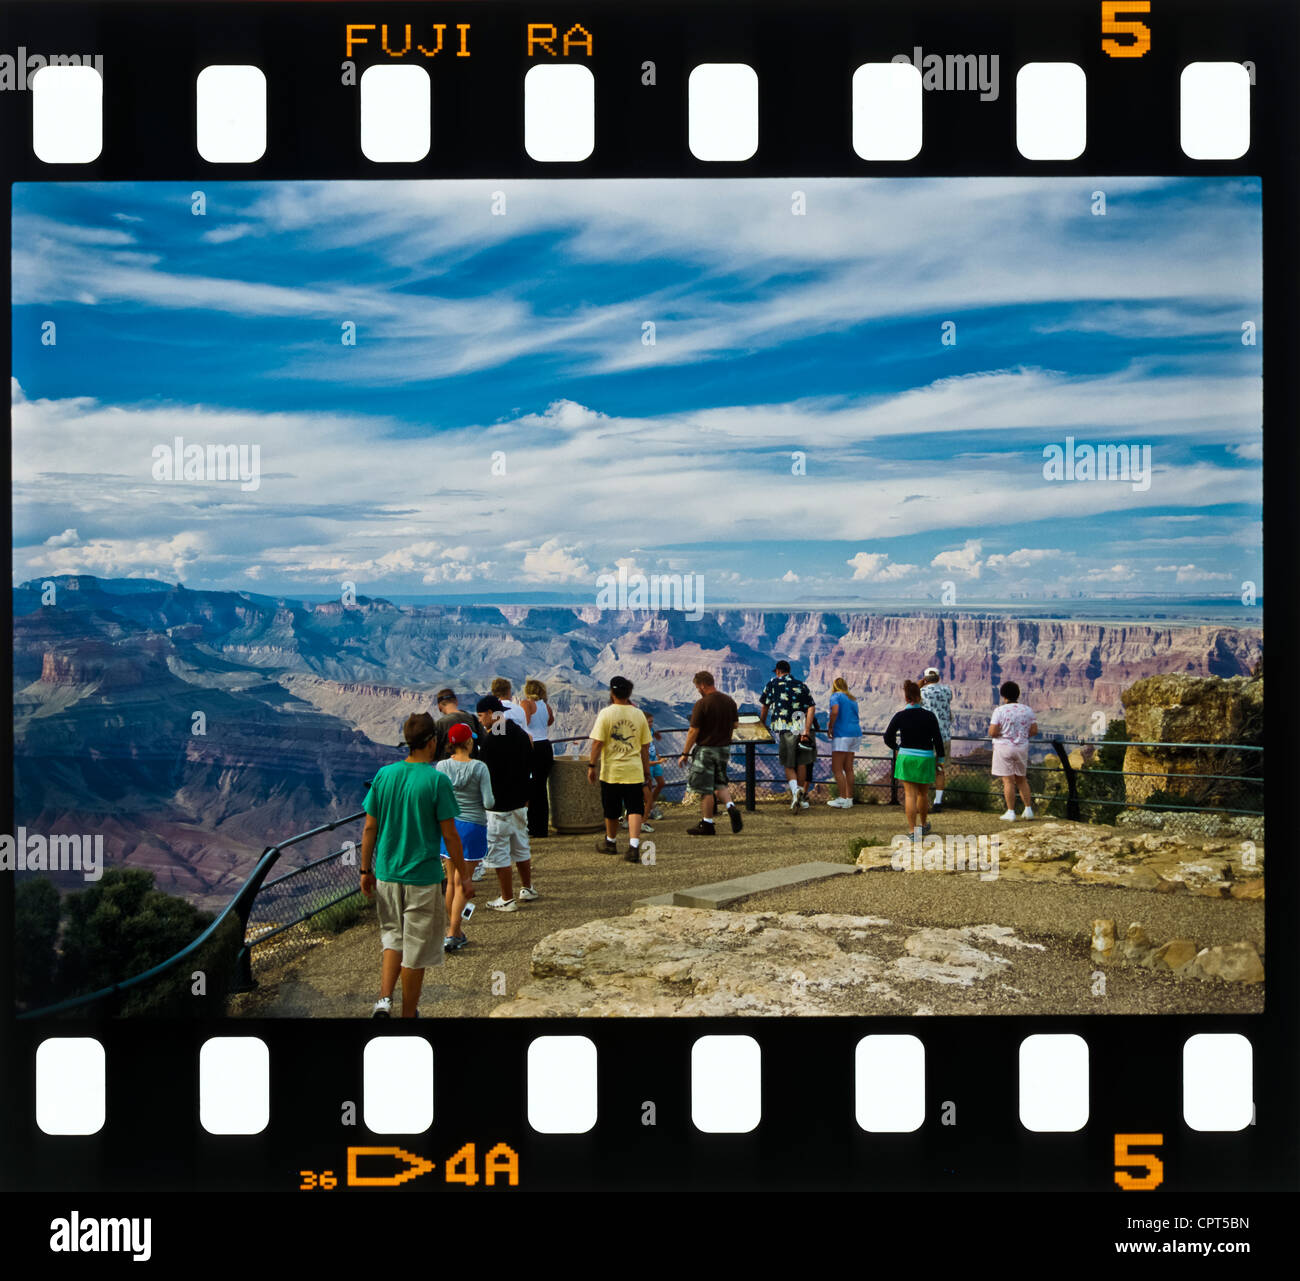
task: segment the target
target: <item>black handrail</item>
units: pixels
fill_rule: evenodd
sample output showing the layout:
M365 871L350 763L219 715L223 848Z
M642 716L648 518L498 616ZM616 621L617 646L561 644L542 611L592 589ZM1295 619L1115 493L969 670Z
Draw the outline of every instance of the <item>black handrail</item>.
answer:
M298 834L266 849L245 882L220 913L199 936L172 956L143 972L89 994L66 999L51 1006L20 1013L17 1018L28 1019L57 1015L101 1001L139 987L183 962L213 936L232 912L239 912L241 937L246 928L252 902L262 887L267 874L285 849L364 816L365 811L358 812ZM237 960L237 970L242 976L248 968L249 945L244 939Z

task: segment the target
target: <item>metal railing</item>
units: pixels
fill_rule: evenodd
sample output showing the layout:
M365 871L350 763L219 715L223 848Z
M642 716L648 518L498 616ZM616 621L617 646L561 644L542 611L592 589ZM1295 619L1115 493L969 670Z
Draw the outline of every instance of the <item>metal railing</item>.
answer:
M1067 748L1126 749L1130 747L1196 752L1230 762L1235 754L1254 754L1262 764L1262 746L1242 744L1164 743L1041 735L1030 742L1029 786L1040 816L1210 834L1261 834L1263 814L1263 774L1199 769L1161 771L1104 769L1088 762L1077 768L1070 760ZM991 752L952 753L945 761L945 809L1002 810L1001 783L991 775ZM901 804L901 791L894 777L895 754L884 745L882 730L869 730L860 737L880 740L880 751L854 752L855 799L891 805ZM758 790L766 784L783 793L785 774L774 742L732 744L732 760L736 764L747 810L755 810ZM665 780L664 795L686 794L688 771L678 764L678 750L665 752L663 740L686 735L687 726L672 726L656 730ZM830 773L829 736L817 731L818 753L812 765L811 788L836 787ZM1129 798L1127 779L1163 779L1168 787L1149 789L1148 796L1161 792L1157 800ZM992 745L988 736L952 735L950 743ZM551 740L556 744L585 744L590 740L583 736ZM1203 794L1200 800L1187 794L1199 788ZM1235 796L1242 804L1224 804ZM1202 784L1225 784L1217 790Z
M202 958L228 973L218 974L208 1002L177 998L168 1013L202 1014L223 1003L226 995L256 986L252 971L253 957L279 959L317 940L321 928L338 928L362 909L353 841L272 878L270 874L286 851L365 818L364 809L268 846L229 903L192 943L150 969L91 993L17 1015L25 1020L60 1015L133 1013L130 1002L154 984L182 991L177 979L188 978L187 963ZM1183 749L1219 755L1230 762L1234 753L1262 753L1262 747L1237 744L1171 744L1039 737L1030 748L1045 755L1028 765L1033 799L1043 805L1040 816L1262 838L1262 774L1191 771L1127 771L1073 765L1066 747ZM956 754L945 760L945 808L991 811L1001 808L1001 796L986 759L966 760ZM1189 784L1219 784L1248 798L1258 788L1256 808L1205 803L1178 805L1172 797L1134 802L1127 797L1127 779L1162 779L1186 790ZM760 784L784 792L784 776L775 742L733 742L732 757L740 771L746 809L755 810ZM895 754L882 744L880 753L854 753L854 797L896 806L901 801L894 773ZM666 792L687 794L688 771L679 764L679 751L660 752ZM830 786L828 739L820 733L809 787ZM686 735L687 726L658 729L657 740ZM551 740L555 746L589 743L586 735ZM951 743L990 743L989 738L953 735ZM882 739L882 731L867 731L861 737Z
M239 890L197 938L172 956L145 971L91 993L63 1000L53 1005L20 1013L17 1017L27 1019L72 1014L108 1015L131 1012L131 999L179 977L188 978L187 963L210 955L204 969L213 969L205 1000L179 999L163 1012L202 1015L215 1003L223 1005L226 994L253 986L250 950L350 896L341 892L323 902L309 902L310 882L302 881L292 890L287 884L321 866L337 862L347 851L346 847L269 881L267 877L286 850L365 817L362 810L308 830L267 848ZM265 917L297 899L301 914L290 922L274 922ZM249 938L249 928L261 891L280 887L257 913L264 920L253 923L254 936ZM353 884L351 894L359 893L359 885Z

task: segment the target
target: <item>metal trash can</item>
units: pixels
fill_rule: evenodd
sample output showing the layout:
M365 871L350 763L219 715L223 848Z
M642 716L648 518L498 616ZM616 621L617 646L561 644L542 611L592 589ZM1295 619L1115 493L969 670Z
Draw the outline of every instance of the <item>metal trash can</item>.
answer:
M550 821L558 834L578 834L604 831L604 824L599 785L589 783L587 777L588 761L576 756L556 756L549 779Z

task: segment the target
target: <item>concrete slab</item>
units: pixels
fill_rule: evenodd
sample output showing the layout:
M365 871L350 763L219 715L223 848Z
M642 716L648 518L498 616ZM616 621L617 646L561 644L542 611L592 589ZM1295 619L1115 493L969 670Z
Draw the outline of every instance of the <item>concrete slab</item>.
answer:
M772 869L721 882L702 885L638 900L637 905L667 905L710 909L728 906L754 894L777 889L788 888L831 877L858 874L862 869L855 865L823 862L812 862L787 867Z

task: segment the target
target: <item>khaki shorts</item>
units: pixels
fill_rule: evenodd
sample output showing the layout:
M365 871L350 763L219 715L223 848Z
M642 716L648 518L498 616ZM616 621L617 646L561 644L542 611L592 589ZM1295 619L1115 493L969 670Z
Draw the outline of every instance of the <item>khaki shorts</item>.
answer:
M800 733L781 730L778 742L778 754L781 765L787 768L794 768L814 762L817 756L816 741L814 736L808 744L800 743Z
M727 765L730 752L730 746L702 746L696 748L690 763L687 782L690 790L698 794L706 795L728 786Z
M508 868L513 864L531 860L529 835L527 829L527 806L511 811L487 811L487 852L482 861L486 867L494 870Z
M398 951L402 954L402 967L409 969L422 969L443 964L444 907L445 882L440 882L424 887L395 882L377 881L376 890L377 913L381 930L381 944L384 949Z

